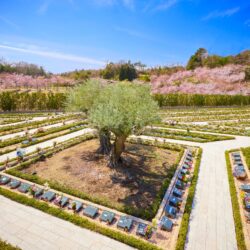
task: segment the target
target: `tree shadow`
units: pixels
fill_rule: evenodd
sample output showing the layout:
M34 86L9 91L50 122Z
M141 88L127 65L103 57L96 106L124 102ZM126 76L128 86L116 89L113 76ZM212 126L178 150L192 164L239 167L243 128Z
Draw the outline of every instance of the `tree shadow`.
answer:
M151 156L145 156L143 150L136 145L128 145L123 156L123 161L121 165L117 167L111 177L112 182L117 184L130 190L130 194L123 198L119 198L118 201L124 204L128 209L131 207L138 210L150 208L156 197L167 174L165 170L165 175L161 171L158 173L152 172L150 168L147 164L148 157L152 158L153 157L152 153L155 148L151 146L146 146L148 151ZM163 162L161 167L167 170L166 162Z

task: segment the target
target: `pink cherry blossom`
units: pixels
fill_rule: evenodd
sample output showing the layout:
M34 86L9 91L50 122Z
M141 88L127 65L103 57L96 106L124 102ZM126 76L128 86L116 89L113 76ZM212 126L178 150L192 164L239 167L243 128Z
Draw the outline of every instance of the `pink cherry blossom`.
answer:
M183 70L170 75L152 76L151 81L152 89L153 93L160 93L164 94L181 92L182 93L212 94L226 94L233 95L237 94L250 95L250 84L245 82L244 79L245 79L244 66L238 65L227 65L227 66L211 69L203 67L204 68L198 68L194 70Z

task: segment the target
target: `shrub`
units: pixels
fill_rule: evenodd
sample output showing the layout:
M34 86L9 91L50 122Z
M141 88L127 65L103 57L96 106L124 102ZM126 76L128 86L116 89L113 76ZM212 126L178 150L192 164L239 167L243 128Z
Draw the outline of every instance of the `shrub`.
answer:
M250 67L246 67L245 70L245 81L250 81Z
M140 80L144 82L150 82L150 76L147 74L141 74L139 77Z
M0 240L0 249L3 250L22 250L20 248L12 246L12 245L4 241Z
M246 161L246 163L250 171L250 147L246 147L248 148L241 148L242 151Z

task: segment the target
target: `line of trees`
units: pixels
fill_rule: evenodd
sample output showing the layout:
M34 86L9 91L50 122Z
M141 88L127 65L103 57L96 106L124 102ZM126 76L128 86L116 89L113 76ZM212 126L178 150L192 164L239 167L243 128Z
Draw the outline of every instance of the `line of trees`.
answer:
M104 70L101 71L101 76L105 79L110 79L119 80L121 81L126 80L131 81L137 78L137 73L136 66L129 61L128 62L112 63L107 64Z
M51 110L63 110L65 105L66 95L65 93L57 93L49 92L47 93L39 91L37 92L25 92L8 91L0 93L0 111L28 111ZM250 105L250 96L236 95L213 95L191 94L187 94L179 93L177 94L154 94L153 97L158 103L160 107L169 106L228 106L237 105L239 106ZM84 99L88 102L89 94L86 94ZM80 89L78 93L81 93Z
M234 56L233 55L225 56L220 56L215 54L209 55L208 51L204 48L199 48L195 53L195 54L191 56L188 62L186 67L188 70L192 70L198 67L207 67L212 68L224 66L228 64L233 64L246 65L250 66L250 50L246 50Z
M59 110L63 109L63 105L65 101L66 97L64 93L56 93L48 92L50 93L38 92L34 92L30 93L26 92L21 92L7 91L5 92L1 92L0 95L0 110L3 111L21 111L44 110Z
M0 62L0 73L6 72L7 73L14 73L26 75L37 76L46 76L47 74L43 67L38 65L24 62L10 63L7 62L3 59L1 59Z

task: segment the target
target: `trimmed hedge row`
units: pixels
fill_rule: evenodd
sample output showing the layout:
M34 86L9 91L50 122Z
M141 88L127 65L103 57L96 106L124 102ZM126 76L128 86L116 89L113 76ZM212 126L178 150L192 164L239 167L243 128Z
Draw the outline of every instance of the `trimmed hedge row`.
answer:
M52 207L47 203L22 195L0 187L0 194L12 200L28 206L30 206L48 214L52 215L59 218L70 222L76 225L104 235L138 249L145 250L160 250L160 248L152 244L141 239L138 239L133 236L123 233L96 223L84 217L80 217L79 215L75 214L71 214L59 208Z
M28 142L30 143L24 145L20 145L21 148L25 148L31 146L31 145L35 145L46 141L54 139L58 137L57 131L55 135L55 133L50 133L48 134L49 136L45 138L39 139L41 140L36 140L32 142ZM67 130L58 136L64 136L71 133L81 130L87 127L85 126L81 126L83 127L77 128L75 129L71 131L72 130L67 131ZM6 154L13 151L13 148L9 148L11 149L7 149L3 151L0 151L0 155Z
M38 91L39 92L25 93L20 93L12 91L6 91L1 93L0 94L0 110L6 111L29 110L63 110L65 105L66 93L46 93ZM237 105L241 106L246 105L250 105L250 96L238 95L215 95L195 94L173 93L171 94L153 94L153 98L159 103L159 106L224 106L228 106Z
M188 195L185 206L185 209L183 215L179 232L176 246L175 250L184 250L187 236L188 230L189 221L192 209L193 202L197 183L200 165L202 154L202 149L200 148L199 147L197 156L192 179L191 184L189 188Z
M170 168L166 177L164 181L151 206L147 209L138 209L128 206L119 206L111 204L109 200L102 197L95 197L87 193L73 189L67 186L61 184L57 182L44 179L36 175L33 175L21 172L21 170L29 167L30 165L35 163L40 160L40 157L36 157L30 160L20 164L17 167L7 170L6 173L38 184L42 185L47 182L51 188L64 193L86 200L108 207L112 208L124 213L139 217L143 219L150 220L154 218L159 208L161 202L164 196L165 192L169 185L173 177L180 160L184 152L184 150L178 147L174 148L174 146L170 147L168 144L164 145L154 145L153 141L150 142L148 141L144 144L149 145L156 146L168 149L170 148L180 152L179 156L175 164ZM55 152L51 151L44 155L48 157L52 156Z
M246 247L244 234L243 229L240 212L240 209L238 201L237 193L236 189L233 175L228 151L225 152L226 161L228 176L229 186L230 190L232 207L233 211L233 215L234 219L235 229L237 244L239 250L244 250L248 249Z
M28 129L35 128L41 125L46 126L44 125L49 125L62 121L75 118L78 118L79 116L72 114L74 115L69 115L61 117L57 117L49 119L47 119L40 121L35 121L27 123L24 123L13 125L2 127L0 127L0 132L2 136L3 134L2 132L12 133L22 131L24 131L21 129L26 128Z
M246 163L250 171L250 147L246 147L248 148L241 148L241 152L242 151L246 161Z
M157 123L159 124L155 124L155 126L159 126L167 128L180 129L186 129L198 131L203 132L208 132L221 134L240 135L250 135L244 128L226 127L227 128L220 127L218 127L222 125L213 126L209 125L203 125L202 127L198 125L194 125L188 124L189 125L183 124L170 125L163 123Z
M172 130L162 129L159 127L160 128L156 128L148 129L142 133L145 135L157 137L175 139L179 140L177 139L188 141L201 142L201 143L217 141L224 140L230 140L235 138L231 136L214 135L198 133L185 131Z
M0 110L5 111L15 111L22 110L20 111L29 110L59 110L63 108L65 101L66 97L65 93L57 93L49 92L47 93L39 91L30 93L26 92L9 91L5 91L0 93Z
M46 131L34 134L32 135L37 138L45 136L51 134L60 132L64 130L66 130L72 127L80 125L87 124L87 122L83 122L79 121L81 122L70 123L72 124L63 125L58 127L54 127L47 130ZM22 142L23 140L27 139L27 136L25 134L24 136L20 136L0 142L0 148L1 148ZM31 144L27 145L30 146Z
M213 95L195 94L191 94L177 93L175 94L155 94L153 95L154 99L158 102L160 107L165 106L228 106L237 105L241 106L246 105L250 105L250 96L236 95Z

